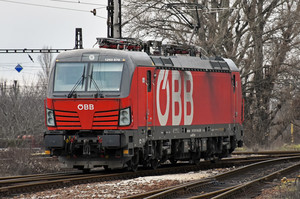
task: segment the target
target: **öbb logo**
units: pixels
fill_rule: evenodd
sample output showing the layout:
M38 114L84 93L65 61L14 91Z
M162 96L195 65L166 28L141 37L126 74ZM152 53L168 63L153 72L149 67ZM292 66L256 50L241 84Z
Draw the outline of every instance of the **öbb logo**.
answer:
M77 110L94 110L94 104L78 104L77 108L79 109Z
M193 78L191 72L187 71L183 72L175 71L161 70L158 75L157 83L156 96L156 105L158 117L161 126L165 126L168 122L170 110L170 100L172 105L171 110L172 108L172 125L180 125L183 116L184 125L190 125L192 122L194 113L193 92ZM170 85L169 78L169 73L171 73L171 83ZM181 89L183 80L183 89ZM165 106L164 110L160 109Z

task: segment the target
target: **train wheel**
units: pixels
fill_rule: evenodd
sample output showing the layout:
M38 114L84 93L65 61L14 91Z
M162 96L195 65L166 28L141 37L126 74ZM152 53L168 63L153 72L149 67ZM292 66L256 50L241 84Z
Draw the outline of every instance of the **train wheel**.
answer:
M172 163L171 164L175 165L177 162L177 160L173 158L172 158L168 160Z
M148 168L148 164L149 166L148 161L144 161L143 164L143 168Z
M219 159L220 160L216 155L213 155L210 159L211 164L212 163L216 163Z
M127 164L129 172L130 171L136 172L138 169L138 163L136 163L132 160L130 160Z
M199 151L192 153L191 156L190 160L192 164L199 165L200 161L200 159L201 155Z
M138 169L138 164L132 164L130 168L131 171L136 172Z
M159 165L158 159L153 159L149 162L151 163L151 168L155 170L155 168L156 170Z
M82 169L83 173L89 173L90 171L90 169Z
M197 158L193 159L193 164L198 165L200 164L200 158Z
M139 160L139 154L140 153L136 152L135 153L131 160L127 163L128 167L128 170L130 170L134 172L136 172L138 170Z
M111 171L111 168L108 167L108 165L105 165L103 166L105 171L107 172Z

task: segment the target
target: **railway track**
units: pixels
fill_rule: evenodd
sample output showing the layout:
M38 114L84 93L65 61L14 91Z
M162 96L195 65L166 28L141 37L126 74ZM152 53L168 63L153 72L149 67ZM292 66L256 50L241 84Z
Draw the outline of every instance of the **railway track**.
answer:
M235 151L231 154L234 155L263 155L274 156L289 155L289 156L294 155L299 155L300 153L300 151L295 151L296 150L292 151L259 151L255 152L243 151Z
M175 186L170 187L141 194L133 196L127 197L127 199L148 198L148 199L161 198L193 198L191 199L200 198L229 198L233 196L250 197L246 194L250 187L257 186L265 181L273 179L283 174L299 170L300 166L300 156L290 157L278 158L270 160L267 160L251 164L225 173L209 178L194 181Z
M210 169L217 168L225 168L229 167L246 165L255 162L264 161L269 159L274 158L274 156L264 155L255 156L238 158L230 158L222 160L213 164L209 161L201 162L197 165L177 164L176 166L167 164L156 170L141 170L137 172L125 172L124 170L120 170L112 171L115 173L109 173L102 171L83 174L81 172L63 173L42 174L36 175L16 176L8 177L4 177L0 178L0 196L4 195L8 195L28 192L39 191L47 189L65 187L80 184L95 182L101 182L106 181L128 179L137 177L158 175L178 173ZM290 154L292 156L296 154Z

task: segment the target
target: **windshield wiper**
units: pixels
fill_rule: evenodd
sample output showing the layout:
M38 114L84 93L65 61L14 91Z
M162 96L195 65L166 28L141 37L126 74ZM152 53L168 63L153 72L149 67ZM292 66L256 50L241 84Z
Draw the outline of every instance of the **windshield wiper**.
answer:
M95 98L98 98L98 94L100 98L103 98L104 96L101 92L96 82L93 78L93 64L92 66L90 78L90 89L91 87L91 83L92 81L97 91L96 95L95 93Z
M68 98L71 98L73 95L75 91L81 82L81 86L83 86L85 77L84 78L85 72L85 67L84 67L82 75L76 83L71 90L68 95ZM76 99L76 94L75 97Z

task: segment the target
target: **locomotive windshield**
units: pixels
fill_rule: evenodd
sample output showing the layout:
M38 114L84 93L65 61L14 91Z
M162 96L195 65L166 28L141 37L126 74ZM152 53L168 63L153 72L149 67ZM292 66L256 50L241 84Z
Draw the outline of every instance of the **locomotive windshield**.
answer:
M54 81L54 91L60 91L69 92L73 90L80 91L120 91L122 73L123 69L123 62L100 62L98 63L57 63L56 65Z
M107 62L103 63L91 63L91 79L89 82L88 91L95 91L97 90L96 86L98 86L101 91L120 91L121 79L122 72L123 68L123 63L114 63ZM96 81L94 85L92 81Z
M88 71L86 70L87 64L85 63L57 63L55 73L54 87L54 91L71 91L75 84L83 79L82 77L86 76L85 71ZM82 83L81 85L77 87L76 91L83 91L86 89Z

